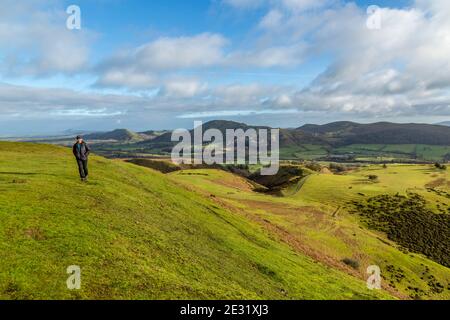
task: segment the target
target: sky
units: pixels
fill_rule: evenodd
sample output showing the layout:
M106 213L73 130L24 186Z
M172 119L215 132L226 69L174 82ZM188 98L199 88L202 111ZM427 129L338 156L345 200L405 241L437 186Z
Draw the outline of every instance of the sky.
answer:
M104 131L119 128L137 130L191 128L195 120L205 121L221 119L279 127L298 127L306 123L325 123L344 120L368 123L382 121L432 123L450 120L450 0L360 1L328 0L82 0L26 0L0 0L0 136L60 133L66 130ZM80 19L73 20L72 12L66 12L71 4L80 8ZM80 23L80 28L67 28L67 19Z

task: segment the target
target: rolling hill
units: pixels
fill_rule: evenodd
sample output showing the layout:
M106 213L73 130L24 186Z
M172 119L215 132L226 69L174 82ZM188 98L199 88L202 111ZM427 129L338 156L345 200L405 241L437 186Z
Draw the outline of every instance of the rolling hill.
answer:
M440 162L446 162L450 160L450 127L441 125L417 124L399 124L383 122L370 124L362 124L351 122L335 122L324 125L307 125L297 128L280 129L280 157L285 160L313 160L347 162L399 162L403 163ZM168 156L176 143L171 141L172 132L168 131L149 131L137 133L124 129L119 129L111 132L89 134L84 137L89 142L96 145L94 150L107 157L132 157L141 156L146 154L152 156L159 155ZM245 131L249 129L271 129L266 126L253 126L237 122L216 120L203 124L203 131L210 129L218 129L225 134L226 129L241 129ZM73 144L73 137L32 140L37 142L67 145Z
M450 145L450 129L446 127L438 125L420 124L400 124L384 122L369 124L361 124L350 122L336 122L324 125L308 125L298 128L300 131L308 133L321 138L333 145L338 146L345 146L355 144L412 144L435 145L447 146Z
M242 129L245 131L249 129L256 129L254 130L263 129L270 129L270 127L262 126L250 126L244 123L240 123L232 121L214 120L203 124L202 127L203 132L204 132L210 129L216 129L220 131L225 136L227 129L233 129L231 130ZM171 140L172 132L166 132L166 133L154 139L151 143L172 143ZM194 130L190 130L192 137Z
M105 132L88 134L83 137L87 140L102 140L106 141L110 140L124 142L128 142L133 141L135 142L140 141L145 139L145 136L131 131L126 129L117 129L110 132Z
M393 298L389 293L368 290L363 280L320 262L296 250L267 231L252 219L186 187L178 181L149 169L92 155L90 162L91 172L90 182L86 184L79 182L75 162L69 148L37 144L0 142L0 298L5 299L362 299ZM82 288L78 292L66 289L66 268L72 265L81 266Z
M450 128L442 125L414 124L398 124L385 122L370 124L360 124L352 122L336 122L324 125L307 125L294 129L280 129L280 155L282 159L289 160L355 161L360 162L404 162L408 163L444 161L450 160ZM167 132L153 139L141 141L123 148L116 146L112 148L104 147L105 155L112 154L119 150L125 154L130 152L169 155L175 143L171 141L171 132ZM252 129L268 129L268 127L260 126L253 126L238 122L217 120L203 124L203 131L213 128L219 129L223 133L228 129L241 129L245 130Z
M307 144L330 146L345 146L353 144L414 144L441 145L445 146L450 145L450 129L440 125L418 124L400 124L384 122L369 124L360 124L352 122L336 122L323 125L305 125L296 129L280 129L280 147L289 147ZM217 120L208 122L203 125L203 131L213 128L218 129L223 133L228 129L243 129L244 131L250 129L271 129L266 126L253 126L238 122ZM171 133L169 132L153 140L154 143L171 142Z

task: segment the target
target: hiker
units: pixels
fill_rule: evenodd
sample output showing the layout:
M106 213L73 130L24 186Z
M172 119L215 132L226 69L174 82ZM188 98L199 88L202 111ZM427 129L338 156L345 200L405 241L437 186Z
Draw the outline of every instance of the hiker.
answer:
M77 136L76 138L77 142L74 144L73 149L73 153L77 161L80 177L83 182L87 181L88 175L88 157L90 153L90 150L88 146L83 140L82 136Z

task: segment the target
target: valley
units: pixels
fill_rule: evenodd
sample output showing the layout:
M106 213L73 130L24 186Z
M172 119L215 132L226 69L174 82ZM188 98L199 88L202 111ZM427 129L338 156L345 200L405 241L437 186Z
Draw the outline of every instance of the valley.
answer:
M246 179L237 179L234 175L217 170L193 170L174 172L169 174L174 181L181 181L190 188L206 196L226 207L245 216L259 224L280 241L289 245L295 250L327 265L362 279L366 277L365 270L368 265L377 265L381 267L386 289L402 297L426 299L435 298L449 298L449 268L424 257L421 253L411 252L394 241L390 240L385 233L365 227L361 219L354 215L352 202L361 203L378 195L400 194L408 198L410 192L422 195L426 202L426 206L435 214L444 218L444 225L448 232L450 224L449 214L450 198L439 196L427 189L426 185L436 180L445 181L437 189L450 190L450 177L448 173L436 171L428 166L402 165L393 165L385 169L380 166L368 166L343 175L313 173L304 183L299 192L287 192L287 196L274 196L254 192ZM375 184L366 177L371 174L377 174L378 180ZM448 236L439 240L441 245L448 248ZM435 290L434 280L438 283L441 289ZM447 251L445 259L448 263L448 249L443 249ZM433 274L432 283L428 277ZM389 215L396 212L384 212Z

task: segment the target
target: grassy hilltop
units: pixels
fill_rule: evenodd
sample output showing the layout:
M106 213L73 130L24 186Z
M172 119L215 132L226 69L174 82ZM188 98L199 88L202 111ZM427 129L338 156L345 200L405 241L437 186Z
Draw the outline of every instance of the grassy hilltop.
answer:
M171 177L134 165L93 156L90 163L92 175L89 184L80 183L71 150L54 146L0 142L0 299L232 299L356 299L393 298L385 291L369 291L364 280L321 262L281 240L253 218L198 192L193 192ZM80 265L82 272L82 288L79 292L66 289L66 268L71 265Z

